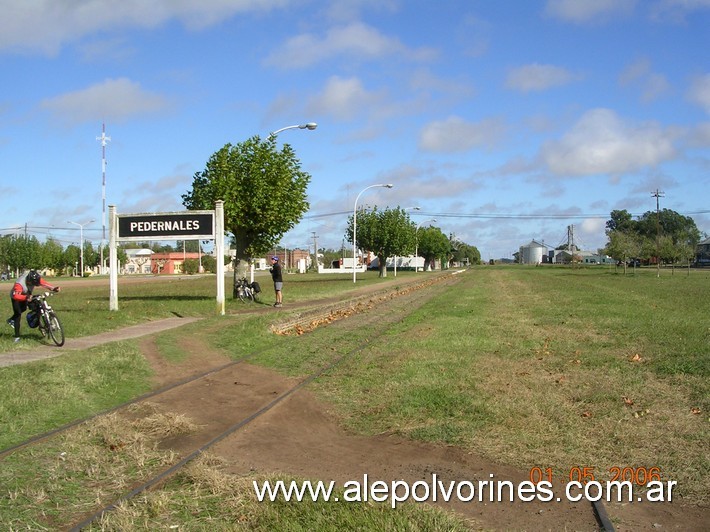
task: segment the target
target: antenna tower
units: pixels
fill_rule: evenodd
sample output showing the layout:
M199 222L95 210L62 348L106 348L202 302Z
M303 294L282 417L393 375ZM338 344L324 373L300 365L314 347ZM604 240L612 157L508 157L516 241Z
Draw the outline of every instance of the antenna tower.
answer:
M105 123L102 123L102 133L100 137L96 137L96 140L101 140L102 152L102 240L100 249L101 253L100 262L100 268L102 275L104 272L104 250L106 239L106 148L107 142L111 140L111 137L106 136L105 127Z

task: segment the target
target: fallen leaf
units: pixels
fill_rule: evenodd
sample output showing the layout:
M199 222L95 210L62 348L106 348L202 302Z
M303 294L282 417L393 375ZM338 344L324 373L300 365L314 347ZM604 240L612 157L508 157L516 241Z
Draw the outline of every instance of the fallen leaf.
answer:
M638 362L642 361L642 357L637 353L638 354L634 354L633 357L631 357L630 361L634 362Z
M697 407L693 407L692 409L691 407L691 413L696 415L701 413L701 409Z
M634 405L634 401L631 399L625 396L624 395L623 400L625 405L630 406Z
M590 411L586 411L581 414L581 417L585 418L589 418L592 417L592 413Z

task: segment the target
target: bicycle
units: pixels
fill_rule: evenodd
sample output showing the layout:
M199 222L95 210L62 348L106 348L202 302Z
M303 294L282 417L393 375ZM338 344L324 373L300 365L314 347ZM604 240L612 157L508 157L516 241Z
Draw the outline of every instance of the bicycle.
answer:
M235 287L235 292L237 297L243 302L249 301L254 302L257 300L257 295L260 291L258 288L258 283L249 283L246 278L242 278L237 280Z
M60 321L55 312L47 300L54 292L45 292L44 294L38 295L34 295L28 306L33 313L37 316L37 325L43 337L49 337L59 347L63 346L65 342L65 333ZM30 316L28 313L28 324L30 324Z

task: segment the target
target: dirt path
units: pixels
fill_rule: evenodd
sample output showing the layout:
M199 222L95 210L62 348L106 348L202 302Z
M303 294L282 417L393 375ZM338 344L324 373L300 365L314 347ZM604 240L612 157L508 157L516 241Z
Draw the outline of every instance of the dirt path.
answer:
M112 331L93 336L72 339L67 338L64 346L60 347L39 344L31 350L15 351L0 354L0 368L59 356L68 350L81 350L108 343L142 337L182 326L198 320L198 318L171 318L149 322Z

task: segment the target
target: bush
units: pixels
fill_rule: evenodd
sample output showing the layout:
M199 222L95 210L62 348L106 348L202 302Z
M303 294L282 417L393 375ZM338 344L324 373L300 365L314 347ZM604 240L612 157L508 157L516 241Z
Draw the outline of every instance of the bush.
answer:
M183 264L183 273L192 275L199 272L199 259L186 259Z

